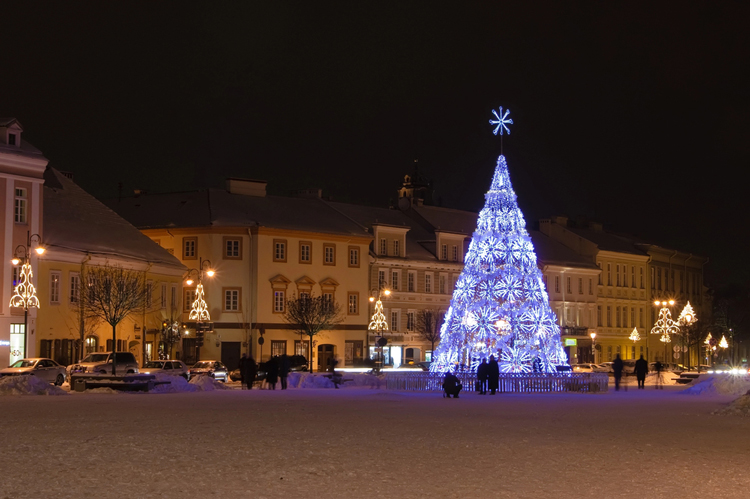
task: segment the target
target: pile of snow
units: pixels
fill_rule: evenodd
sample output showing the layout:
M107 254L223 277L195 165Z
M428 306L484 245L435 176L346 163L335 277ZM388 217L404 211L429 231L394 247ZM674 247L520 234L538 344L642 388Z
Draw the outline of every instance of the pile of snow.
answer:
M195 383L190 383L184 378L180 376L169 375L162 373L155 373L155 381L165 383L156 385L149 393L178 393L202 391L202 385L198 385L198 379L206 377L202 376L194 378ZM215 388L211 388L212 391Z
M351 381L347 381L342 387L355 387L359 388L368 387L374 389L386 388L386 381L385 376L377 376L369 374L357 374L344 376L347 379L351 379Z
M680 393L696 395L710 394L739 396L744 394L750 390L750 376L726 375L709 375L705 377L701 376L697 379L693 381L694 384Z
M714 411L713 414L718 415L750 416L750 391L749 391L731 403L725 408Z
M0 395L67 395L67 392L61 388L44 381L35 376L7 376L0 379Z
M209 376L201 376L203 375L194 377L190 380L189 384L197 388L197 390L183 390L186 391L203 391L226 390L232 389L224 383ZM174 379L173 379L171 384L180 383ZM179 379L184 381L184 378L172 377Z
M318 388L335 388L334 384L328 377L317 375L307 372L293 372L289 374L287 381L288 383L288 388L297 388L301 389Z

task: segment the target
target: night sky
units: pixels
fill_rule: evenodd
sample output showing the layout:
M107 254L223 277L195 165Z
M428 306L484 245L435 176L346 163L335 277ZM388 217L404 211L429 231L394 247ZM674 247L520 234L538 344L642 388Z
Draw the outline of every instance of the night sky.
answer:
M747 175L750 164L748 2L515 2L264 2L173 2L35 2L30 6L3 3L0 24L5 42L0 53L0 116L17 117L26 130L23 137L41 149L56 169L74 172L77 183L98 197L116 197L120 181L126 194L137 188L159 192L223 186L226 176L267 179L270 193L285 195L299 188L318 187L335 200L386 206L417 158L422 174L433 180L435 197L445 207L480 210L501 147L488 122L493 108L510 108L514 126L502 142L520 204L529 222L556 214L600 220L611 230L637 235L659 244L709 256L708 285L750 278Z

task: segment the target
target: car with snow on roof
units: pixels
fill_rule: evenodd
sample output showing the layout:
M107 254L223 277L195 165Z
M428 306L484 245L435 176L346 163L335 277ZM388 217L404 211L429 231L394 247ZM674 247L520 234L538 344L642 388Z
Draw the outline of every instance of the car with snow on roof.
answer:
M29 375L33 376L58 386L62 385L65 382L66 368L50 358L24 358L16 361L7 368L0 370L0 377Z

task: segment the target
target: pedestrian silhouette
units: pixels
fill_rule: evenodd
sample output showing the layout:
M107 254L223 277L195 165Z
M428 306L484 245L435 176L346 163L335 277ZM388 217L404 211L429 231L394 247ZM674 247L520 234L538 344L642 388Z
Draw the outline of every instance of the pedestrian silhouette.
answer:
M487 393L487 384L489 372L489 366L486 358L483 358L481 363L477 368L477 387L476 391L483 395Z
M657 360L654 367L655 368L656 376L656 389L663 389L662 379L661 374L663 366L661 362Z
M488 375L487 382L489 390L491 395L495 394L499 387L499 366L495 358L492 354L488 363Z
M623 362L620 356L620 354L616 354L616 357L613 363L613 368L615 384L615 390L619 392L620 386L620 382L622 377L623 367L624 367Z
M646 375L648 371L648 364L641 354L639 361L638 359L635 363L634 373L637 377L638 389L645 389L645 381Z

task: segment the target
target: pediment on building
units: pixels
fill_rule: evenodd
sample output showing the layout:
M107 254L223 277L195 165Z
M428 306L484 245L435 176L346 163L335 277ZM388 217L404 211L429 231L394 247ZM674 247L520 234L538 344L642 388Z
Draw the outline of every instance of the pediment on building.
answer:
M274 277L270 279L269 280L272 285L272 287L276 288L278 287L282 288L286 288L291 281L291 280L280 274L279 274Z
M339 284L335 279L331 278L325 278L327 279L323 279L320 283L321 288L334 288L339 286Z

